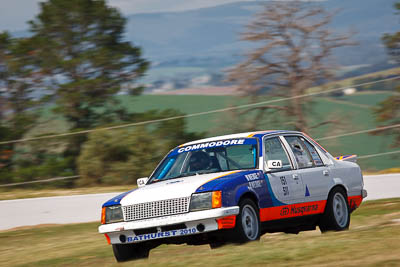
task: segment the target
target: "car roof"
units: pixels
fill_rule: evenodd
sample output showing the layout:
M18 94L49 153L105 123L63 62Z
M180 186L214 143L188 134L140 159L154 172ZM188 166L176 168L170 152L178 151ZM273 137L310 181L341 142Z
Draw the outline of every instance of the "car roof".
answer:
M207 142L222 140L240 138L248 138L253 137L261 139L266 135L281 134L291 133L302 134L302 133L297 131L281 130L265 130L263 131L247 132L228 135L217 136L193 141L182 144L179 147L190 145Z

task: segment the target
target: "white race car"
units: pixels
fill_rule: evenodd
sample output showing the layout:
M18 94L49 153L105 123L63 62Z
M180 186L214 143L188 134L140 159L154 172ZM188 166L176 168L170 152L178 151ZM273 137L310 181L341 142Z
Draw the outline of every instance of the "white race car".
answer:
M210 244L212 248L228 242L244 242L256 240L264 233L281 231L291 233L319 228L323 232L331 230L338 231L348 229L350 221L350 213L358 207L367 194L363 187L363 177L354 155L335 158L311 138L303 133L291 131L265 131L261 132L244 133L204 139L184 144L170 151L153 172L149 178L138 178L138 188L115 197L104 204L102 208L101 224L98 229L112 246L117 261L148 257L150 249L164 243Z

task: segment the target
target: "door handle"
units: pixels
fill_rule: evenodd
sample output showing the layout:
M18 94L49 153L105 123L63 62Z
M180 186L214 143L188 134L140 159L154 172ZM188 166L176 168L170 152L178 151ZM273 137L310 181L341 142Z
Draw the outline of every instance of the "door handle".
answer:
M324 176L329 176L329 171L328 170L324 170L323 173Z
M294 180L298 180L299 179L299 175L297 174L293 174L293 176L292 176Z

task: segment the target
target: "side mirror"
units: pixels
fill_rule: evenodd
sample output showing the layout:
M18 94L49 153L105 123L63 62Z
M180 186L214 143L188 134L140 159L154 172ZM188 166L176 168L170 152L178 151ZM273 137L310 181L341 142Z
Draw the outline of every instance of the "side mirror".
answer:
M145 186L149 178L147 177L143 177L145 178L139 178L137 179L137 183L138 187L142 187Z
M281 169L282 167L282 161L280 160L268 160L267 163L267 167L270 169Z

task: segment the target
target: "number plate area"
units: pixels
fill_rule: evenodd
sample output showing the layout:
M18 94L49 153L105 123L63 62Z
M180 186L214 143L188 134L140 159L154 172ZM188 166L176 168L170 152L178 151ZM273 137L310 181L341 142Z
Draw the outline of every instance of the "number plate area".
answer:
M156 227L149 229L128 230L110 233L108 235L112 244L135 243L153 240L158 239L191 235L203 233L218 230L218 225L215 219L207 219L203 220L188 222L184 223L185 228L177 227L182 229L172 229L170 230L162 229L162 227Z

